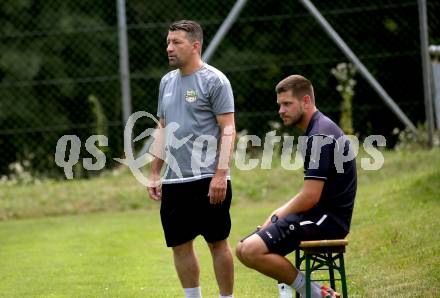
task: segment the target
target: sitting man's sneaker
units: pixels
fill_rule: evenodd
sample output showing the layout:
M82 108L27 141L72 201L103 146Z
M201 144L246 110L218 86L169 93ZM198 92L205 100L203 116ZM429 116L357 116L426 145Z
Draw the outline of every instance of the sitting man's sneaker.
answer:
M339 298L342 296L337 292L336 292L331 288L326 285L322 285L324 286L321 286L321 297L324 298Z
M331 288L326 285L321 286L317 283L312 281L311 286L312 286L311 291L312 289L311 297L314 298L339 298L342 296L337 292L335 291ZM306 298L305 293L304 293L299 296L302 298Z
M279 298L292 298L293 296L293 292L292 288L288 285L283 283L279 283L278 285L279 293Z

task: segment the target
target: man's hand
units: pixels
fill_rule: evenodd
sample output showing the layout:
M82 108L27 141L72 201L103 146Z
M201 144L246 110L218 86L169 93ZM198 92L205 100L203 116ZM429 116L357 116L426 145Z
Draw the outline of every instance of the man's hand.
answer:
M152 200L159 201L161 200L162 193L161 192L161 187L160 180L158 175L151 175L150 180L150 182L147 188L148 190L149 195Z
M154 134L154 142L150 148L150 152L154 157L151 166L151 172L149 182L147 186L148 192L151 199L156 201L160 201L162 196L161 188L160 173L164 160L165 153L164 152L165 145L164 140L164 132L165 122L164 118L159 118L159 124Z
M223 202L226 196L227 184L227 179L226 175L216 175L218 174L214 175L210 183L209 191L208 195L210 199L210 203L213 204L219 204Z

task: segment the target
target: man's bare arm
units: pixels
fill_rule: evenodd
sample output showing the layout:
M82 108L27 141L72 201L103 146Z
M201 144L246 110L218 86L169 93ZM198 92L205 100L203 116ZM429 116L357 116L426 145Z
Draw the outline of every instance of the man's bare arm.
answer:
M163 149L164 151L164 143L165 139L164 132L164 125L165 123L163 118L159 118L160 125L157 129L154 136L154 140L152 146L153 148L150 150L154 157L151 165L150 184L148 187L148 190L150 198L157 201L161 200L160 172L164 162L163 158L159 158L164 156Z
M321 180L309 179L305 179L303 189L294 197L285 204L271 213L271 214L264 224L263 227L270 223L270 219L274 213L280 218L284 217L290 214L296 214L307 211L313 208L320 200L325 181Z
M235 124L234 113L228 113L226 114L217 115L217 121L219 125L220 129L220 138L218 147L220 151L219 158L216 171L214 176L211 181L208 195L209 195L211 204L216 204L221 203L225 199L227 186L227 175L230 167L230 163L233 150L236 132L235 131Z

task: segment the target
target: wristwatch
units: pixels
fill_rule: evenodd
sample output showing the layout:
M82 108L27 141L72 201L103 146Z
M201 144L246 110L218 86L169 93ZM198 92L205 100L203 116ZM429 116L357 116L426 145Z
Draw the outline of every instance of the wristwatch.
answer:
M278 217L276 214L273 214L271 218L271 222L273 223L277 222L279 218Z

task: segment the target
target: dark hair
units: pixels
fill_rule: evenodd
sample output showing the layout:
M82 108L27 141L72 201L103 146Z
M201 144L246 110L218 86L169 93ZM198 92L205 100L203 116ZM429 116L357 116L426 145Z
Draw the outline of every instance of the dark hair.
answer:
M313 87L310 81L304 77L300 75L292 75L287 77L281 81L277 84L275 89L276 93L286 92L290 90L294 96L301 100L304 95L309 95L313 104L315 101Z
M202 46L203 42L203 32L202 28L200 24L194 21L190 20L181 20L173 23L169 26L169 31L183 31L187 32L188 37L193 41L197 40L197 42L198 40Z

